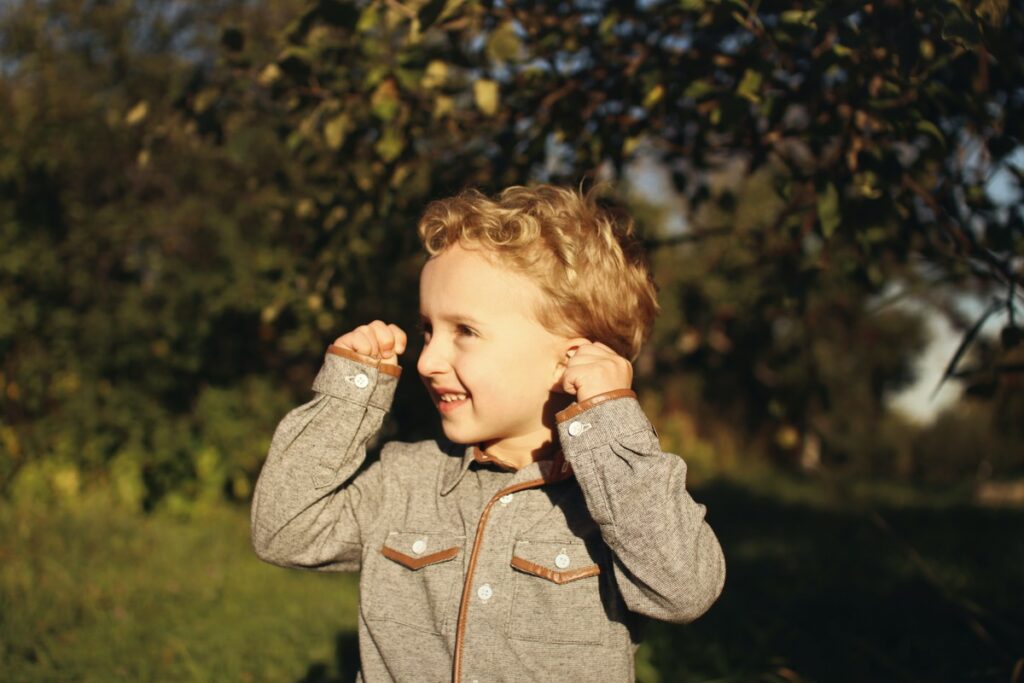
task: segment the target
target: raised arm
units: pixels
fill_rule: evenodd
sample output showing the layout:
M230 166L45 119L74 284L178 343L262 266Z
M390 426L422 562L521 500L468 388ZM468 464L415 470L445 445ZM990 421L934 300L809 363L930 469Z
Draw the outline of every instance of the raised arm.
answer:
M323 365L313 384L314 399L288 413L278 425L256 486L251 509L252 544L259 558L278 565L338 571L359 570L363 529L376 517L381 495L381 475L379 462L356 474L365 459L366 444L379 429L393 399L400 371L394 358L405 349L405 336L398 328L374 322L338 339L328 350ZM391 333L390 339L379 340L380 326ZM366 334L373 335L374 347L361 338Z
M631 390L626 389L604 393L569 408L558 415L558 429L562 448L584 493L589 512L600 527L603 538L614 554L615 578L627 606L635 612L665 621L690 622L706 612L722 591L725 578L724 554L715 535L705 519L705 507L695 502L686 489L686 466L681 457L661 451L657 436Z
M725 560L717 539L705 519L705 508L693 500L686 488L686 464L680 457L661 451L658 437L631 390L632 366L606 345L579 339L570 351L562 379L562 389L577 396L577 402L557 415L560 444L580 483L591 517L600 525L602 536L614 555L615 578L627 606L635 612L666 621L689 622L703 614L720 595L725 579Z

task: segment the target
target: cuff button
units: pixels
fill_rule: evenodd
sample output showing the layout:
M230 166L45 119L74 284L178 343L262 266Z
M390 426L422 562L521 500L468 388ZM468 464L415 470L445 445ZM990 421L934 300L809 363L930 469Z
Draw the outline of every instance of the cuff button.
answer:
M568 434L573 437L578 436L587 430L591 428L591 423L571 422L568 427Z

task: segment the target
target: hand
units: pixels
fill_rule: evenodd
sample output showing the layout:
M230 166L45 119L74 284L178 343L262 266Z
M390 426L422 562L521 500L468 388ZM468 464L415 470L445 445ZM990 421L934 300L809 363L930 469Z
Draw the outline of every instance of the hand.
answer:
M631 363L602 342L592 343L588 340L582 339L581 344L568 352L569 357L561 381L563 391L575 395L579 403L599 394L618 389L627 389L631 387L633 372Z
M354 352L365 358L371 363L383 362L385 364L398 365L398 356L405 352L407 344L407 337L403 330L394 324L386 324L378 319L368 324L360 326L336 339L334 345Z

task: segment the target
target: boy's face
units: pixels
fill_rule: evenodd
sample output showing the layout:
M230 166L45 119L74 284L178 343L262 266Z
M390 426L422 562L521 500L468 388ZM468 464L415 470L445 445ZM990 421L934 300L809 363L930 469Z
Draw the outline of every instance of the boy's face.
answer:
M441 415L445 435L456 443L479 444L494 456L512 463L552 439L551 426L544 423L545 412L552 414L551 395L563 370L569 338L548 332L534 317L535 305L542 295L538 287L526 277L493 265L480 251L455 245L429 260L422 270L420 285L420 311L424 334L424 347L416 367Z

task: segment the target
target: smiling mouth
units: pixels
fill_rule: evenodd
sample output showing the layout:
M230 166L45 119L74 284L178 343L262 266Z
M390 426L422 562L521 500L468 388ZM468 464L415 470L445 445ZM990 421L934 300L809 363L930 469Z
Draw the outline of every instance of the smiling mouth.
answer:
M439 410L443 413L447 413L467 404L469 395L466 393L447 393L438 395L438 401L437 405Z

